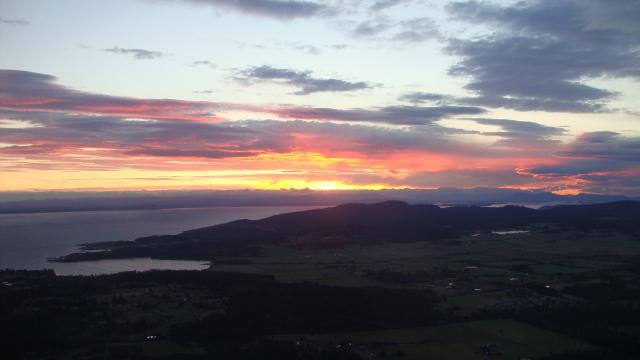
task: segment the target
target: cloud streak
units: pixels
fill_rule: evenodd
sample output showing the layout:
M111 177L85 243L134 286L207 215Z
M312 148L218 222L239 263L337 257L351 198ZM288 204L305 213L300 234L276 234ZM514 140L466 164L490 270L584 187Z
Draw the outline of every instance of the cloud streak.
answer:
M586 84L583 80L603 77L640 79L640 54L636 51L640 43L640 31L629 23L629 15L621 11L597 11L601 7L612 8L603 1L584 1L560 0L520 2L510 6L495 5L489 2L469 1L451 3L447 9L455 19L474 24L488 24L497 29L495 34L472 40L450 39L447 49L450 54L462 57L461 61L450 69L449 73L454 76L468 77L471 81L465 86L477 97L467 99L467 103L492 107L501 107L525 111L590 112L609 111L607 105L618 93ZM620 5L638 13L637 2L622 0ZM626 26L620 26L618 20Z
M354 37L364 39L364 38L381 39L394 44L414 44L423 42L428 40L441 38L441 34L434 20L427 17L419 17L397 21L384 16L377 16L377 17L359 22L350 30L350 35Z
M129 55L138 60L144 60L157 59L166 56L163 52L149 50L132 48L126 48L114 47L112 48L107 48L102 51L123 55Z
M289 69L277 68L269 66L258 66L239 72L234 79L248 85L261 82L268 82L292 87L300 89L293 93L299 95L307 95L320 92L346 92L369 89L375 86L366 82L353 82L331 78L322 79L313 77L311 71L297 71Z
M414 0L376 0L369 8L370 10L375 12L380 11L396 6L400 5L400 4L412 2Z
M219 122L227 120L216 114L237 111L272 114L283 119L383 123L397 125L426 125L447 117L462 115L478 115L485 112L484 108L465 106L390 106L371 109L343 109L304 107L286 105L272 106L206 101L189 101L170 99L142 99L104 95L77 91L58 84L54 76L30 72L10 70L0 70L0 107L24 111L41 111L74 112L156 120L177 120ZM282 69L266 68L250 72L259 79L287 81L309 87L298 91L307 94L316 91L347 91L346 88L359 87L361 85L345 85L340 82L336 85L332 82L326 83L326 79L313 79L308 74Z
M499 186L538 189L612 190L615 186L630 192L639 190L632 179L640 174L640 140L612 132L594 132L584 134L568 144L561 143L556 137L567 135L564 128L544 125L529 121L479 117L487 111L481 107L448 105L383 106L375 108L340 109L284 105L274 106L165 99L138 99L81 92L59 85L53 76L29 72L2 70L0 75L0 164L8 171L54 170L103 171L130 169L161 171L226 171L233 182L233 174L260 174L278 169L272 180L298 178L308 181L340 181L346 184L360 185L425 187L452 186ZM227 120L210 112L238 111L273 115L273 120ZM438 121L453 117L481 125L496 127L496 130L465 130L444 126ZM418 94L416 101L444 101L438 94ZM467 135L479 136L483 141L468 141Z
M614 132L606 131L602 132L592 132L583 134L555 154L561 159L560 163L553 165L535 166L527 169L523 172L542 179L571 179L594 192L615 193L638 193L640 189L640 184L637 180L640 175L640 137L626 137Z
M366 109L349 109L345 110L328 108L288 108L277 111L278 115L284 118L288 118L314 120L330 120L352 122L360 122L383 123L395 125L423 125L430 124L438 120L459 115L475 115L485 113L484 109L477 107L455 106L435 106L431 107L413 106L386 106L374 110Z
M219 110L240 109L251 110L250 106L226 103L187 101L168 99L141 99L95 94L73 90L58 84L56 77L49 75L24 71L6 70L0 70L0 107L25 111L42 111L75 112L91 114L114 115L136 118L162 120L215 121L223 120L215 116L212 111Z
M252 15L268 17L280 20L289 20L301 18L309 18L331 13L331 9L327 6L319 3L309 1L287 0L173 0L175 1L215 7Z
M0 24L9 25L20 26L24 26L29 24L29 22L25 20L20 19L16 19L0 18Z

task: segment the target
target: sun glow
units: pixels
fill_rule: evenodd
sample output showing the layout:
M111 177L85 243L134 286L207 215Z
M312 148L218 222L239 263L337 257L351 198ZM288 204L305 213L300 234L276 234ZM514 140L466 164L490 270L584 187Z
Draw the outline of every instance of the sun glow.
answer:
M314 190L337 190L353 188L353 186L351 186L340 183L333 181L320 181L322 182L317 182L311 185L310 188Z
M265 190L290 189L307 189L324 191L341 190L376 190L392 188L388 186L380 184L351 184L340 181L319 180L293 179L288 179L271 180L256 180L253 188Z

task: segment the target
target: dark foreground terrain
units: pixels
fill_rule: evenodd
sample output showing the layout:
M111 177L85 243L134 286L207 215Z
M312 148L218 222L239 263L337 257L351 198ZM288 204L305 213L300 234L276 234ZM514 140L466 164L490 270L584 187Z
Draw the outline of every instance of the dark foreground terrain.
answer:
M391 201L370 205L350 204L329 208L304 211L273 216L262 220L241 220L215 226L187 231L177 235L151 236L129 241L108 242L87 244L83 247L83 252L68 255L54 260L66 262L105 259L147 257L163 259L214 260L222 256L259 255L264 245L281 245L300 248L336 248L351 244L371 245L381 243L434 242L454 242L462 236L474 233L536 225L551 229L573 229L581 231L606 230L624 233L637 233L640 229L640 202L629 201L577 206L561 206L537 210L516 206L494 207L455 207L443 208L433 205L409 205L402 202Z
M243 221L167 236L138 239L134 242L87 245L91 251L66 256L63 261L113 257L144 256L206 259L213 262L209 271L160 271L89 277L57 277L51 272L0 271L0 353L11 359L541 359L640 359L640 203L618 203L533 210L515 207L497 208L441 208L393 203L347 206L282 215L258 221Z

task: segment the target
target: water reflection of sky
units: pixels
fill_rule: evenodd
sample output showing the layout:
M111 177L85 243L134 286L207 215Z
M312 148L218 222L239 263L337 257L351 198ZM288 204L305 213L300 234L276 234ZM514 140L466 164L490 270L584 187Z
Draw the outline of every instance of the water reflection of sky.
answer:
M314 207L290 206L278 207L230 207L128 211L105 211L0 215L0 268L29 269L53 269L59 274L94 274L124 271L157 269L203 269L209 265L202 262L142 259L104 260L100 261L75 263L48 263L47 258L58 257L78 250L77 245L89 242L124 240L132 240L138 237L165 234L175 234L183 231L222 223L239 219L258 219L276 214L308 209Z

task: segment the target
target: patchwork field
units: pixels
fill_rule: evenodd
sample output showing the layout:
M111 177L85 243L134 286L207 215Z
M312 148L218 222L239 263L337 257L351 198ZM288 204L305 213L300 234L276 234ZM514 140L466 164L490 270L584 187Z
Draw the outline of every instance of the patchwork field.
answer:
M54 359L181 359L202 360L211 358L249 360L260 354L260 360L311 360L534 359L541 360L574 359L637 359L640 352L640 239L633 233L570 230L537 225L497 234L489 231L448 240L365 244L361 242L321 248L301 245L294 240L290 244L264 245L254 256L218 256L208 271L128 273L95 277L57 277L51 272L0 272L0 300L4 305L0 314L7 324L0 335L7 339L5 353L24 353L26 348L34 354L60 354ZM36 326L51 336L31 346L31 333Z
M211 271L237 272L274 275L277 280L288 282L313 282L326 285L347 286L379 286L391 288L432 289L442 296L445 306L453 308L460 314L468 314L483 307L509 298L507 293L524 285L541 287L547 291L561 291L565 287L581 281L598 281L604 275L623 278L632 278L638 275L628 269L640 253L640 240L635 236L626 234L580 233L573 231L550 231L544 228L530 227L527 232L501 235L488 233L462 238L454 242L422 242L364 245L350 245L329 249L308 248L304 249L282 246L265 246L260 256L239 258L220 258L211 267Z
M516 321L505 319L474 321L427 327L398 329L379 331L337 333L317 335L287 335L276 337L280 339L310 343L318 346L333 347L350 347L362 354L365 358L376 359L382 358L389 359L397 358L409 360L436 359L448 360L467 359L485 359L489 357L497 359L515 359L544 357L550 354L593 349L590 345L578 340Z

